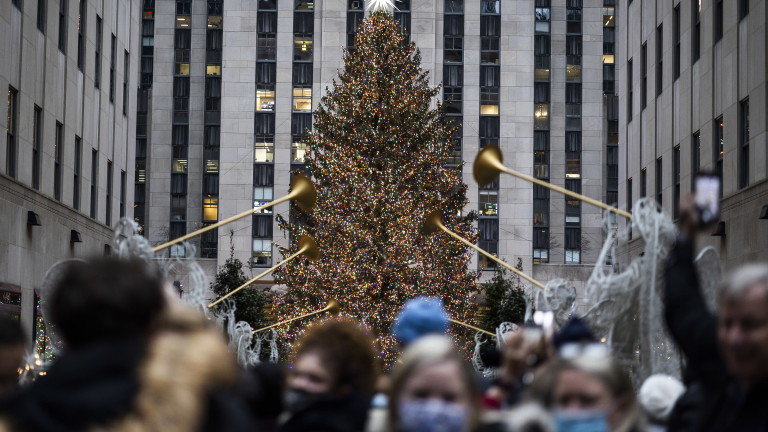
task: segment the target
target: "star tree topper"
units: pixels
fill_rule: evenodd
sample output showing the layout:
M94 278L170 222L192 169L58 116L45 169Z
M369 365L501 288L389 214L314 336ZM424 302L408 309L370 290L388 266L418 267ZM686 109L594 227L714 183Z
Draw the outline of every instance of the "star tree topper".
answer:
M373 13L379 11L383 11L391 14L395 7L394 0L365 0L365 10L370 13Z

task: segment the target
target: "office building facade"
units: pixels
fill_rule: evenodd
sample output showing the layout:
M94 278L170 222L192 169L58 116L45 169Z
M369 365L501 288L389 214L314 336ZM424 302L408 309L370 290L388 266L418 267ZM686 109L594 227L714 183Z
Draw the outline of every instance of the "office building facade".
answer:
M433 85L442 84L441 101L447 106L448 116L463 127L454 138L455 153L449 164L462 167L471 209L479 213L480 246L514 265L521 259L524 271L543 281L562 276L579 284L587 278L603 240L601 211L506 175L482 189L472 179L471 164L478 151L485 145L500 145L508 167L608 202L617 202L617 131L613 75L614 37L613 0L397 0L393 18L422 52L422 67L429 71ZM291 172L301 168L308 148L302 141L312 124L312 111L343 65L343 47L354 48L356 28L365 16L363 0L304 1L298 0L262 0L249 2L195 0L153 3L153 75L148 141L143 225L150 240L156 244L287 194ZM286 246L290 238L277 227L275 215L289 216L287 203L229 225L198 241L201 260L208 271L231 256L250 262L255 273L280 261L277 245ZM495 264L481 257L471 264L485 280ZM184 255L182 247L172 249L171 254Z
M0 139L0 220L4 221L0 235L0 311L19 318L30 335L40 332L39 292L45 272L60 259L111 253L112 228L120 218L133 216L135 106L137 82L140 0L123 0L106 2L91 0L11 0L0 4L0 59L0 87L8 97L0 106L0 124L7 131Z
M702 237L702 245L715 247L726 269L749 261L765 261L768 257L768 161L766 147L766 36L766 1L683 0L665 3L634 0L620 10L619 64L620 84L620 197L625 206L641 197L654 197L671 216L678 217L680 197L693 191L695 173L707 170L722 178L721 220L713 233Z

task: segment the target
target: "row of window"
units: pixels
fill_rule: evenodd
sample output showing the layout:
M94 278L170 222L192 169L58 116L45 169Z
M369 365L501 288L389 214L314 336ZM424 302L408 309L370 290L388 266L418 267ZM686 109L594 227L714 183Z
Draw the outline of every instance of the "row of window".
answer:
M701 0L691 0L691 42L692 64L696 63L700 57L701 51ZM663 69L664 31L662 22L656 29L655 64L655 88L657 97L662 94L664 82ZM678 4L673 10L673 43L674 47L673 80L680 78L681 58L681 14L680 10L681 4ZM724 0L714 0L713 9L713 44L719 42L723 37ZM647 42L643 42L641 49L641 109L645 109L647 105L647 75L648 63ZM629 58L627 65L628 82L627 122L631 122L633 115L633 59ZM749 0L738 0L739 22L749 14Z
M551 50L550 27L551 12L549 0L537 0L535 14L535 31L534 110L534 177L547 181L550 177L550 144L549 125L550 79L550 54ZM549 229L550 207L550 190L534 184L533 189L533 264L549 263ZM569 65L566 71L567 82L573 81L574 72Z
M17 172L18 154L18 91L9 86L7 104L6 159L6 174L15 179ZM41 186L41 179L42 175L41 162L44 131L43 112L41 107L34 104L32 132L32 187L38 191ZM64 143L63 124L56 122L54 145L54 158L53 189L55 199L61 202L62 180L62 163ZM75 135L73 182L73 208L80 211L80 202L82 167L82 139ZM92 149L92 155L90 195L91 199L89 216L97 219L98 200L98 150ZM106 225L111 225L112 213L113 173L113 162L107 160L107 202L105 219ZM120 217L125 216L125 202L126 198L125 185L125 172L121 170L121 178L119 207Z
M741 101L739 105L738 126L737 168L736 183L738 188L743 188L749 185L750 172L749 167L750 128L749 113L749 98ZM722 179L725 148L724 129L725 125L722 114L713 120L713 127L712 164L714 172ZM681 174L681 165L680 144L673 148L672 178L673 190L673 213L676 218L679 214L679 210ZM690 160L692 188L695 174L701 171L701 131L695 131L691 137L691 156ZM655 197L660 206L663 201L663 162L661 156L656 160L655 171ZM640 175L640 197L647 197L647 168L642 168ZM632 189L633 181L631 177L627 182L627 206L631 208L632 202ZM722 186L720 192L722 197Z

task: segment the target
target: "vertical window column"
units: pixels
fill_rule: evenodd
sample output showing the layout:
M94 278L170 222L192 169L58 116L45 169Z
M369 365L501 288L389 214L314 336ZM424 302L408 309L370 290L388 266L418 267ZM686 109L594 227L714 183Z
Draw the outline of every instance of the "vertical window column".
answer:
M90 189L90 210L89 214L92 219L96 219L97 215L98 199L98 160L99 158L97 149L92 149L91 168L91 180L92 178Z
M463 92L463 65L464 25L464 0L445 0L444 31L444 61L443 68L444 72L443 81L443 103L449 120L456 128L452 136L453 150L447 166L458 167L462 161ZM483 212L483 203L481 202L481 215ZM497 211L498 203L493 204Z
M582 40L583 14L581 0L566 0L566 74L565 97L565 188L574 192L581 193L582 130L581 114L582 92L582 58L583 44ZM571 197L565 196L564 264L579 264L581 249L581 201Z
M209 225L218 221L219 215L219 168L220 146L221 92L222 83L221 78L221 68L223 41L223 0L208 0L208 11L206 35L206 60L204 138L203 162L202 219L204 225ZM214 229L205 233L201 237L201 258L216 258L218 246L218 230Z
M84 70L86 54L86 47L85 42L87 15L87 0L79 0L79 12L77 25L78 31L78 51L77 64L80 71Z
M482 148L489 145L498 146L500 135L499 100L500 88L500 41L501 31L500 0L480 0L480 11L480 115L479 146ZM478 193L478 200L480 207L480 216L478 221L479 239L479 247L497 256L499 250L499 216L498 212L499 178L490 184L480 187ZM480 254L477 261L480 270L491 270L497 268L497 263ZM456 66L453 73L463 72L460 66ZM451 79L455 84L455 78L447 77Z
M189 70L191 42L191 0L176 0L176 26L174 35L175 53L175 74L173 82L173 109L171 179L170 214L169 240L180 237L186 233L188 181L189 110L190 86ZM170 257L183 257L187 255L183 244L175 244L170 249Z
M403 44L407 44L410 40L411 20L411 0L395 0L394 21L399 25L399 30L404 36Z
M356 33L357 35L357 28L364 18L364 0L347 0L347 10L346 33L347 33L346 46L347 50L350 50L354 48Z
M113 165L112 161L107 160L106 183L106 199L105 203L106 209L105 223L109 226L113 225L112 224L112 203L113 181Z
M749 158L749 143L750 139L749 122L749 100L748 98L741 101L739 107L739 147L738 151L739 171L739 188L746 188L749 184Z
M534 178L550 181L550 146L549 113L551 86L551 7L550 0L536 0L535 17L534 56L535 67L534 74ZM550 190L534 184L533 189L533 264L548 263L550 258L549 233L550 223Z
M274 196L274 158L275 136L275 114L276 56L277 12L276 1L260 1L258 6L256 82L254 136L254 162L253 189L254 209L272 200ZM252 255L250 265L254 267L268 267L272 265L272 231L273 221L271 207L253 215L252 232ZM297 82L307 83L312 86L311 61L308 68L294 66L293 73L294 88ZM309 25L304 17L294 17L304 25Z
M720 193L722 198L723 189L725 189L723 179L723 170L724 148L725 144L724 139L724 129L723 116L721 115L715 119L713 125L714 131L713 135L714 139L713 146L713 164L715 167L715 172L721 180L722 187L720 189Z
M153 77L154 31L154 10L155 4L154 0L145 0L143 4L142 17L142 34L139 88L137 92L135 176L134 191L134 220L139 226L140 233L145 231L146 213L146 163L148 151L148 122L149 102ZM125 216L125 197L124 184L121 184L121 217ZM101 21L97 17L97 24L100 29ZM177 56L178 50L173 55ZM121 182L125 181L121 177Z
M42 109L36 105L34 106L33 123L33 143L32 166L32 187L38 191L40 188L41 166L41 153L43 134L43 126Z
M12 178L16 178L17 151L18 147L18 122L17 118L18 114L18 91L12 87L9 86L7 100L7 120L6 125L7 129L6 152L6 174Z
M73 185L73 207L76 211L80 209L81 182L82 160L82 142L80 136L75 136L74 162Z
M57 121L55 129L54 146L54 186L53 184L54 197L56 200L61 201L62 182L62 168L63 154L64 136L63 125Z

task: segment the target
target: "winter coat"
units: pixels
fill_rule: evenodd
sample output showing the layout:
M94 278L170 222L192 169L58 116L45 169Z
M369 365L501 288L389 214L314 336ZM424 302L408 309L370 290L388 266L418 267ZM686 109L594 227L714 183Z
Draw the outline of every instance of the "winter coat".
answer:
M173 313L149 343L138 339L104 342L63 354L51 367L47 374L28 387L0 402L0 432L22 431L27 432L73 432L77 431L118 432L160 431L165 432L216 431L253 431L251 420L242 402L228 390L235 380L236 366L220 334L208 326L201 315L186 310Z
M731 431L768 431L768 383L764 383L746 391L736 379L728 374L726 366L719 352L717 338L717 318L709 312L702 294L693 261L693 243L684 239L678 239L677 243L668 256L665 271L665 317L670 334L684 355L686 362L685 379L688 389L678 400L668 422L668 432Z
M371 399L370 397L352 395L339 399L317 401L307 407L292 414L278 430L280 432L360 432L365 431Z

